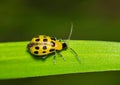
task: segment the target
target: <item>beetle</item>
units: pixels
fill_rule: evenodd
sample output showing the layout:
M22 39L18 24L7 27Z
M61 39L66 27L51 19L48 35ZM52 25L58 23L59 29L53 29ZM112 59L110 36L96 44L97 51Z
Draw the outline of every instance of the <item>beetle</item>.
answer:
M56 57L57 52L63 59L64 61L65 59L60 53L60 51L67 50L65 49L70 49L75 55L80 62L80 60L78 55L72 48L68 47L68 41L69 41L72 34L73 28L73 24L71 24L71 29L67 40L65 41L60 39L56 39L56 37L52 37L45 35L40 35L33 37L29 44L27 46L28 51L33 55L38 57L45 58L50 54L54 54L54 63L56 63L55 59Z

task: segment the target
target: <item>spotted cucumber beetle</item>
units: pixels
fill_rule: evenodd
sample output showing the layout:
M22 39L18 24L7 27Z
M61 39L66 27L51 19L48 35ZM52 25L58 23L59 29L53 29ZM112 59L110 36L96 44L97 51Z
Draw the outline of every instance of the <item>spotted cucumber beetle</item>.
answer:
M73 28L73 24L71 24L71 29L67 40L66 41L58 39L54 38L56 37L52 37L45 35L39 35L33 38L32 39L28 45L27 46L28 51L33 55L41 58L45 58L50 54L54 54L54 58L52 59L54 59L54 63L56 63L55 57L56 59L56 54L59 54L63 59L64 61L65 59L61 53L60 55L60 51L67 49L70 49L75 55L79 62L80 60L78 55L72 48L68 47L68 42L70 39L72 34Z

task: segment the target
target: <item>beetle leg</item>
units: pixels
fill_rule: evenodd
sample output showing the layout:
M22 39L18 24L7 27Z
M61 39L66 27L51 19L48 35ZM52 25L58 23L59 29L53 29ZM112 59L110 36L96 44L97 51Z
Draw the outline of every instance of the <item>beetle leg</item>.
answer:
M56 64L56 52L54 52L53 61L54 64Z
M65 61L66 60L62 54L58 53L63 60Z
M63 41L61 40L63 39L59 39L59 42Z
M41 58L44 59L48 56L46 55Z

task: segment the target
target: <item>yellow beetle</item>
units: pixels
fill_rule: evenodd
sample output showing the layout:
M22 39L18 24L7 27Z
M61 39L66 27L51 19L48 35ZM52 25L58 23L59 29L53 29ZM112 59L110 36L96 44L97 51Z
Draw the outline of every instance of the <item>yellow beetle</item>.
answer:
M38 56L42 56L47 55L53 53L57 51L60 51L67 48L67 44L66 43L62 43L59 39L58 41L55 37L52 37L44 35L39 35L36 37L34 37L28 45L29 46L27 46L29 51L30 51L31 54Z
M52 37L45 35L39 35L33 38L27 46L28 50L31 54L42 58L46 58L48 56L46 55L53 54L54 54L54 63L57 63L55 61L56 53L57 53L64 59L62 60L66 60L64 58L59 52L63 50L68 48L67 41L69 41L72 34L73 27L73 23L71 26L71 29L68 39L65 41L54 38L56 37ZM78 54L71 48L69 47L72 52L73 50L73 52L79 61L80 61Z

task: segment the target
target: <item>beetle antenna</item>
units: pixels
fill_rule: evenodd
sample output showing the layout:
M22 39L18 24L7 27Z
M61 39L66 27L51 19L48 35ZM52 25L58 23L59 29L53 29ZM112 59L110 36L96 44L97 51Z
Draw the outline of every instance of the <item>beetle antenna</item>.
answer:
M79 62L80 63L81 63L79 55L70 47L67 47L71 50L69 51L73 51L72 52L76 57L76 58ZM69 35L67 41L66 39L66 43L69 44L68 41L70 40L73 30L73 23L71 23L71 27ZM68 46L69 46L70 45L68 45Z
M73 23L71 23L71 27L69 35L66 41L67 45L69 40L70 40L73 30Z
M68 40L70 40L73 30L73 23L71 23L71 28L68 38Z
M68 48L72 51L76 58L79 62L80 64L81 62L79 55L70 47Z

